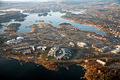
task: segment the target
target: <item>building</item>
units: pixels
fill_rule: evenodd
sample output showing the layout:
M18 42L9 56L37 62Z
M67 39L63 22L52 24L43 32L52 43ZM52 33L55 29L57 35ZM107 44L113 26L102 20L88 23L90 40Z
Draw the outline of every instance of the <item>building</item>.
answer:
M104 66L106 65L106 62L101 60L96 59L98 60L95 61Z
M31 53L35 51L36 50L34 46L26 46L24 47L14 48L14 50L18 51L24 54L25 53L29 53L27 52Z
M114 49L110 52L117 54L117 53L120 54L120 49Z
M13 44L17 44L23 41L19 39L15 40L17 39L11 39L13 40L9 40L5 43L9 45Z
M21 43L24 38L25 37L17 37L16 39L8 40L6 43L6 44L11 45L12 44L16 44Z
M75 43L73 42L71 42L70 41L69 46L74 47L75 47Z
M86 48L88 47L87 43L81 42L77 42L77 46L79 47Z
M72 51L70 49L66 48L56 47L52 47L54 48L51 48L48 54L48 56L53 56L58 60L66 60L70 59L72 55Z
M38 45L37 50L42 51L46 51L47 47L45 46L39 46Z
M19 39L23 40L25 38L23 37L18 37L15 39L19 40Z

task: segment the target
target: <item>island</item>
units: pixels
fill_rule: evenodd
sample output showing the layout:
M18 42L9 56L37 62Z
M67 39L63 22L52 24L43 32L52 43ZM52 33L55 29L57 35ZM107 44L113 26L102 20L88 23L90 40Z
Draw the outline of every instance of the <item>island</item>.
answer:
M0 15L0 23L8 22L12 20L13 19L17 21L24 21L24 18L28 15L18 12L20 11L7 11L6 14L2 15Z

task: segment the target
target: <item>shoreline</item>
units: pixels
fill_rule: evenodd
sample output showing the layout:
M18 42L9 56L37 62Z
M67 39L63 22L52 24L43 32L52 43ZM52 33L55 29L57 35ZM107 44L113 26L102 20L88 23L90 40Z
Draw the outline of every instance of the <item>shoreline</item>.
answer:
M67 18L63 16L61 18L68 20L71 22L79 23L85 25L94 27L98 29L98 30L102 32L103 32L106 36L108 32L105 31L101 28L93 24L83 23L79 21L77 21Z

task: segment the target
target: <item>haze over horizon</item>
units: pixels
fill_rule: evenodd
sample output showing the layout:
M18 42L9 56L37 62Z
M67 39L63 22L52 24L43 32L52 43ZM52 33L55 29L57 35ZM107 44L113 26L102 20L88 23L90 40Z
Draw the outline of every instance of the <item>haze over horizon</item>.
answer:
M41 2L54 1L58 1L56 0L0 0L1 1L12 1L10 2L15 1L17 2L18 1L24 2L31 1L37 1L35 2L40 1Z
M0 0L0 1L11 2L30 2L28 1L33 2L45 2L52 1L63 2L67 3L68 2L78 2L76 3L83 2L94 2L103 1L107 1L105 0L66 0L68 1L64 0ZM120 2L119 0L108 0L111 1Z
M61 1L59 2L64 1L64 2L67 1L65 2L70 1L81 1L79 2L86 1L102 1L100 0L66 0L68 1L64 0L0 0L1 1L20 1L24 2L29 1L38 1L42 2L51 1Z

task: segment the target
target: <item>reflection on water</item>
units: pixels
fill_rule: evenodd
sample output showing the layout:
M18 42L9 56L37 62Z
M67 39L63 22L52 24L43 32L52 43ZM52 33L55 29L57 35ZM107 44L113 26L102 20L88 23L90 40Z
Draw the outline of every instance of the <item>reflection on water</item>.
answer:
M101 35L106 35L104 33L98 30L94 27L81 24L73 22L71 22L68 20L61 18L62 15L64 15L64 13L56 12L51 12L46 16L38 16L38 14L36 13L30 14L26 13L30 16L28 16L24 19L26 20L22 22L16 21L13 20L7 23L1 23L6 26L12 23L20 23L21 25L17 33L24 33L33 31L32 30L32 29L28 27L34 24L40 24L40 22L38 21L43 20L44 20L45 23L49 23L53 25L55 27L59 28L58 24L66 22L67 23L73 24L72 25L80 30L85 31L91 31ZM1 29L2 33L4 29ZM26 14L25 12L24 14Z
M11 80L18 79L28 79L26 80L30 79L34 79L35 80L35 79L39 80L37 79L42 80L40 79L49 80L83 80L79 78L82 77L83 77L84 73L84 70L83 72L82 67L77 66L75 65L69 66L69 70L64 69L66 68L61 68L60 70L56 72L57 71L51 71L46 69L46 68L42 66L38 66L35 64L31 63L27 63L21 62L24 64L20 65L20 62L17 61L13 59L9 60L8 60L4 58L0 58L0 79L4 80L5 79L13 79Z

